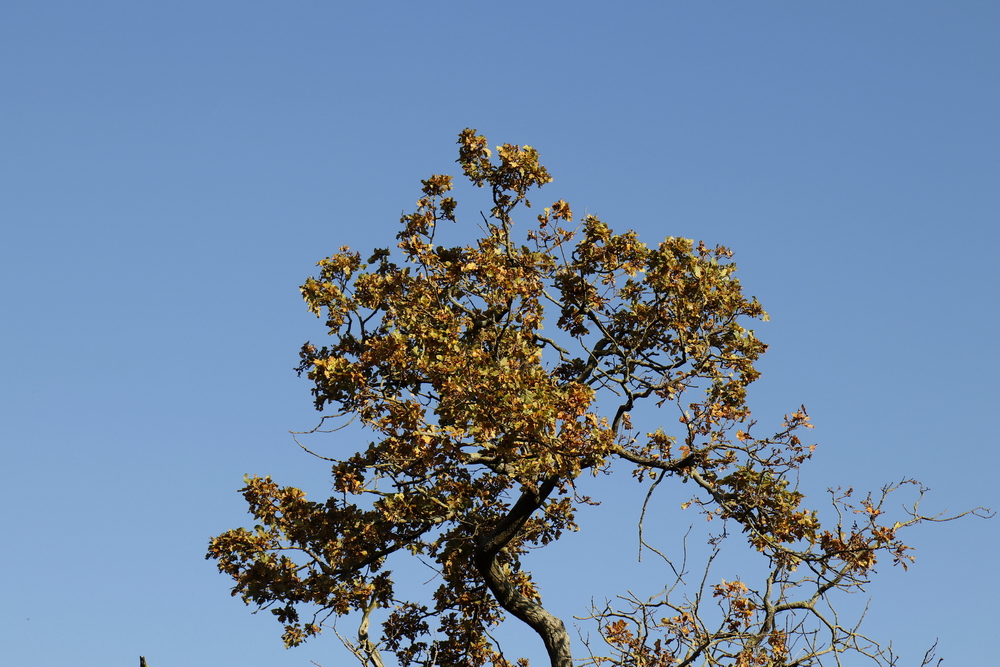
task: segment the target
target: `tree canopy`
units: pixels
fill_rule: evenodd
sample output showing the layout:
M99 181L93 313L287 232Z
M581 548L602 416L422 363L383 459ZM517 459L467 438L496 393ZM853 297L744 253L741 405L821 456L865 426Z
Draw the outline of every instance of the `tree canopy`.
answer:
M529 195L552 180L533 147L504 144L491 151L485 138L468 128L459 135L459 164L471 184L489 190L492 208L476 215L479 233L468 244L449 248L434 244L439 226L458 222L450 175L425 179L415 212L402 216L396 248L375 248L367 259L347 247L319 263L319 272L301 287L308 309L324 319L332 340L326 345L305 344L298 370L314 383L315 406L326 420L357 420L374 438L332 462L334 495L316 502L268 477L248 476L243 492L257 526L232 529L212 539L208 555L236 582L232 591L253 606L268 607L284 627L284 642L291 647L320 632L326 618L352 615L359 620L358 639L344 641L363 663L380 666L389 652L400 665L512 665L489 632L510 615L531 627L542 640L552 665L817 665L851 651L891 665L893 655L836 614L834 596L863 586L880 557L905 566L912 559L899 530L935 518L921 515L916 504L895 522L884 516L886 496L899 485L856 499L849 490L831 493L837 522L825 527L797 487L797 471L814 449L799 438L811 426L804 407L787 414L778 433L759 434L747 403L747 387L760 375L754 365L767 348L749 327L768 318L758 301L743 294L730 249L670 236L651 249L632 232L617 233L592 214L575 223L570 205L561 199L529 216ZM728 527L711 539L712 552L742 537L767 565L766 577L754 584L695 576L693 587L675 570L675 584L646 599L625 597L590 610L599 640L586 644L586 656L574 660L566 624L547 609L524 556L579 528L576 513L599 501L580 494L581 476L623 469L651 495L660 484L691 482L690 505ZM389 565L405 557L419 557L438 570L437 589L418 600L402 596ZM673 410L662 424L639 428L632 414L642 402ZM646 505L636 508L641 540ZM373 616L382 623L375 639L369 634Z

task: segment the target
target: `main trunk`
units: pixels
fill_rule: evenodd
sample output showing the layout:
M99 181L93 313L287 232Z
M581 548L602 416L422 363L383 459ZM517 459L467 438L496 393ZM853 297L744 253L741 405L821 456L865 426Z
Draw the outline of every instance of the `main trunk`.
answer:
M528 625L541 637L548 654L551 667L572 667L573 663L569 635L562 620L550 613L539 604L529 599L517 590L497 562L495 556L485 556L481 557L477 554L476 565L494 596L505 610Z
M551 667L572 667L573 663L569 635L562 620L550 613L540 604L522 594L515 586L497 561L497 556L523 526L525 522L544 502L555 486L555 479L549 479L535 491L525 490L517 502L504 519L490 534L478 538L474 564L500 605L508 612L531 627L541 638L547 650Z

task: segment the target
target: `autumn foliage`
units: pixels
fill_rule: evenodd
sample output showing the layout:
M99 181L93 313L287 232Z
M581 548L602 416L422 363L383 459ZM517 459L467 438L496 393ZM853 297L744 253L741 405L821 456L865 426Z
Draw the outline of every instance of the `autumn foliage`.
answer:
M914 510L902 521L883 523L884 493L855 502L849 491L832 494L838 522L825 528L796 487L796 472L813 450L799 439L810 420L803 408L790 413L778 433L758 435L747 404L747 386L759 376L754 364L766 348L750 327L767 317L759 302L743 295L730 250L671 236L652 249L630 232L618 234L592 214L576 222L569 203L559 200L529 216L529 194L552 180L531 146L502 145L493 153L473 129L459 135L459 163L470 182L489 191L492 208L461 223L480 233L464 246L435 245L438 227L458 222L450 175L427 178L415 211L402 217L395 248L376 248L366 257L345 247L322 262L301 289L310 311L325 319L331 342L302 347L299 371L309 377L323 420L354 419L371 434L371 443L332 461L334 496L316 501L267 477L248 477L243 492L256 523L212 538L208 556L236 582L232 593L275 614L291 647L320 632L326 618L354 615L360 625L357 638L344 640L362 662L379 666L390 652L400 665L509 666L489 632L511 615L536 630L554 667L572 665L571 641L564 623L549 612L523 558L577 527L576 513L590 501L577 491L581 476L621 469L652 491L663 482L691 482L691 505L725 525L731 540L742 536L769 566L758 584L722 580L682 593L676 585L645 600L628 596L590 610L600 640L587 644L583 662L598 665L812 665L851 650L888 663L890 654L829 612L831 595L861 586L883 556L906 566L909 549L896 537L899 529L927 519ZM421 599L403 599L388 567L394 559L419 556L437 570L436 588ZM641 402L672 409L658 428L637 429L632 415ZM381 626L373 639L368 633L375 617Z

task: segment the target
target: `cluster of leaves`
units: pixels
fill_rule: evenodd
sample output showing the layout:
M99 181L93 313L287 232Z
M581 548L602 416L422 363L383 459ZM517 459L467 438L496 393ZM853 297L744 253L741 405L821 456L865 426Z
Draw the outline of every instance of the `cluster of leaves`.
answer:
M319 263L319 273L301 288L309 309L325 319L333 342L325 346L304 345L299 370L313 380L316 409L359 420L376 437L364 450L333 462L335 495L319 503L268 478L248 477L243 492L258 525L229 531L211 540L208 556L236 581L233 594L256 606L273 608L290 647L319 632L325 615L358 612L363 620L354 652L364 663L382 665L381 651L391 651L400 664L510 665L489 634L510 613L539 633L553 665L571 665L570 641L563 622L542 607L540 591L521 562L528 549L545 546L576 526L578 476L625 464L637 479L694 481L698 492L691 501L708 514L739 525L753 547L768 557L772 570L760 591L725 580L712 588L722 619L711 629L701 617L707 594L675 605L667 593L619 612L609 607L594 613L611 654L590 656L595 664L640 665L734 664L743 665L815 664L821 655L859 648L857 633L823 617L818 606L832 591L859 586L883 551L907 558L894 526L878 525L879 505L863 503L863 524L824 530L793 484L796 471L812 452L797 435L810 424L803 408L786 418L783 431L764 439L753 436L745 388L759 376L754 364L767 347L744 325L767 317L757 300L744 297L728 249L673 237L650 249L632 232L617 234L595 216L587 215L572 229L572 207L560 199L534 217L519 240L514 233L514 211L529 207L528 192L552 180L531 146L500 145L495 162L485 138L468 129L459 136L459 163L472 184L489 189L493 205L473 243L456 247L434 245L437 226L457 220L451 177L437 174L425 181L415 212L402 216L397 251L377 247L366 261L347 247ZM432 564L441 578L430 602L403 599L385 563L406 553ZM642 401L680 406L679 433L636 433L629 413ZM369 615L378 608L386 615L380 641L368 639ZM815 615L828 633L806 629L801 615ZM542 332L546 314L556 322L552 332ZM299 619L302 606L315 611L311 621ZM836 506L849 512L848 497L836 497ZM796 638L806 645L792 656Z

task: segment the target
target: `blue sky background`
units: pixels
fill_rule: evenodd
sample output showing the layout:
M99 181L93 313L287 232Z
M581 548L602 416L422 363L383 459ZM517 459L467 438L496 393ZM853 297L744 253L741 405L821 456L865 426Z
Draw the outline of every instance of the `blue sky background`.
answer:
M927 510L997 506L997 248L1000 243L1000 4L993 2L290 2L6 2L0 12L0 436L4 502L0 663L22 667L134 665L140 653L155 667L213 665L333 667L353 661L332 634L286 652L270 614L250 615L204 555L208 537L247 521L239 489L244 473L268 474L320 497L329 489L326 465L300 452L286 432L314 426L308 383L293 372L300 343L323 335L297 293L316 262L345 243L365 251L392 242L400 212L414 206L421 177L456 172L456 134L469 125L497 143L531 143L555 177L541 199L564 199L622 231L633 228L651 245L671 234L732 246L746 291L759 297L773 319L757 331L771 347L750 400L764 425L805 403L816 424L817 453L803 478L807 491L840 484L866 489L914 476L931 488ZM971 519L912 531L918 563L905 575L885 565L871 591L868 634L889 640L912 666L935 636L949 665L994 663L1000 522ZM584 519L583 532L533 561L550 605L566 618L626 584L659 590L664 577L634 565L634 488L614 476L593 482L609 501ZM328 453L347 453L358 441L347 436L314 442ZM658 526L665 542L687 530L684 516ZM513 634L527 656L542 656L536 638ZM683 499L663 495L664 518Z

